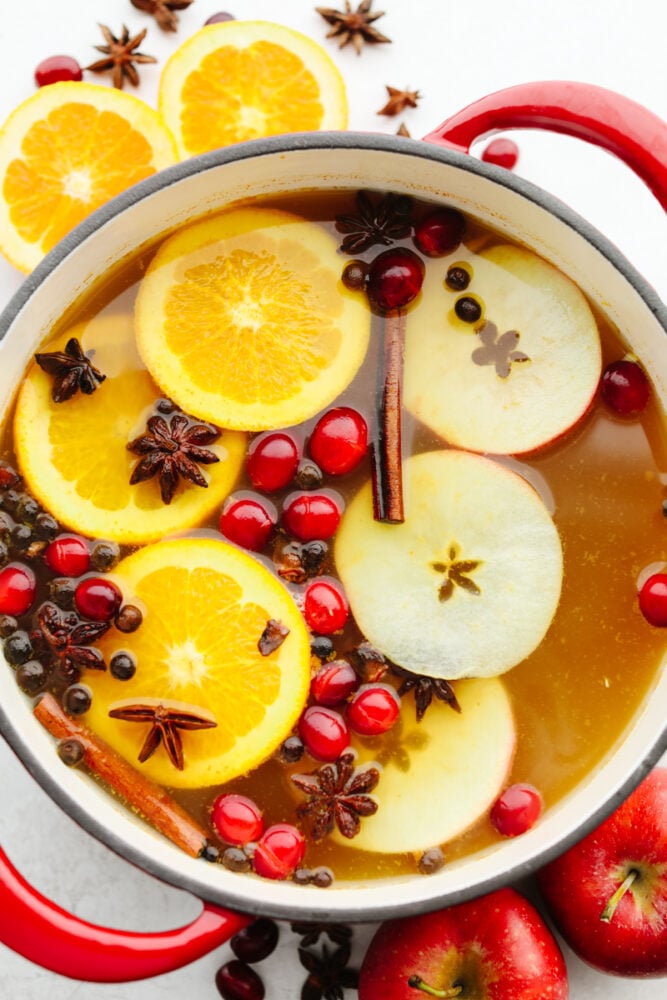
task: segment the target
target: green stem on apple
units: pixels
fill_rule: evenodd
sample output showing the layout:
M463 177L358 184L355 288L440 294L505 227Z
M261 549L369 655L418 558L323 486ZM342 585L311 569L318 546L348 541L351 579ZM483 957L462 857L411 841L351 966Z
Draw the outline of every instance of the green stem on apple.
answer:
M607 923L611 922L615 911L620 901L628 890L639 876L639 872L635 869L631 869L624 880L607 902L600 916L601 920Z
M431 996L438 998L454 998L460 995L463 989L462 985L455 985L450 988L440 989L430 986L418 975L411 975L408 979L408 985L413 988L417 989Z

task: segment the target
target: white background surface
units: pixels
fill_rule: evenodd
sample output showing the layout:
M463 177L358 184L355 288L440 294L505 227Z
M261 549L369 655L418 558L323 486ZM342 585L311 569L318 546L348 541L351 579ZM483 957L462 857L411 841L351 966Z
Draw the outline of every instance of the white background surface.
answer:
M577 79L621 91L667 120L667 0L561 0L536 4L534 0L375 0L374 8L387 12L375 25L394 43L366 48L360 57L325 40L327 26L307 0L197 0L181 13L178 34L162 33L153 20L122 0L2 0L0 23L0 120L34 91L33 70L42 57L60 53L71 54L84 65L97 57L93 46L102 41L96 22L107 23L116 34L125 22L133 33L149 27L142 51L158 56L159 64L143 68L139 94L154 106L161 65L174 48L216 11L227 10L239 17L273 19L302 31L325 46L342 71L349 91L350 128L393 133L402 119L416 139L468 103L501 87L537 79ZM4 745L0 745L0 841L15 864L41 891L88 920L127 928L156 930L179 925L198 913L195 900L140 873L91 839L53 805ZM516 171L567 202L611 239L667 300L667 220L661 207L629 170L604 153L573 140L537 133L515 133L522 155ZM177 997L215 998L214 970L231 956L227 946L178 972L137 984L101 985L78 983L47 973L0 947L0 997L24 1000L170 1000ZM599 975L568 954L571 1000L665 1000L667 980L632 981ZM296 958L295 937L284 924L279 951L259 968L267 984L267 1000L297 1000L305 974ZM419 90L423 96L418 108L393 119L376 115L386 98L385 85ZM23 277L0 258L0 309L19 286ZM361 956L372 929L364 926L355 931L357 958ZM331 0L333 7L344 8L344 0Z

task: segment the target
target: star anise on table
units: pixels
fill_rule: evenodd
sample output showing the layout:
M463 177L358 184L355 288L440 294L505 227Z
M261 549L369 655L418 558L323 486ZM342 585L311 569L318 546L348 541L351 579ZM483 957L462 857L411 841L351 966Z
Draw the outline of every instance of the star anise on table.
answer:
M132 5L136 8L146 13L153 15L159 27L166 31L177 31L178 18L175 12L179 10L183 10L189 7L193 0L131 0Z
M81 668L106 669L106 665L101 652L91 645L106 633L111 626L111 622L95 621L83 621L73 612L62 613L56 606L47 602L40 607L37 616L37 630L32 637L34 646L52 656L59 665L61 672L67 680L78 679Z
M218 725L211 714L197 707L184 706L180 703L167 703L151 699L143 703L129 704L125 703L109 710L108 714L112 718L124 721L149 724L150 728L137 758L142 763L149 759L159 746L163 745L172 764L179 770L184 770L184 759L182 742L179 730L190 731L213 728Z
M389 86L385 86L388 93L388 99L385 105L377 112L378 114L392 117L397 115L408 107L412 108L416 108L418 102L421 97L419 91L402 90Z
M179 411L167 418L157 413L149 417L147 423L147 432L128 443L127 448L134 453L143 456L134 468L130 480L131 486L157 476L163 503L170 504L181 479L205 488L209 485L198 467L197 463L206 465L218 462L219 458L216 454L203 446L212 443L220 436L220 431L212 425L198 421Z
M78 390L89 396L107 377L95 367L84 352L78 339L73 337L68 340L63 351L58 351L35 354L35 361L42 370L54 377L51 395L54 402L59 403L69 400Z
M349 0L345 0L345 11L339 11L332 8L317 7L316 11L332 26L332 30L327 33L326 38L339 37L339 47L343 49L350 41L359 56L365 43L390 43L391 39L383 35L373 27L373 22L383 16L385 12L371 12L372 0L362 0L355 11L352 10Z
M412 225L412 201L407 197L389 193L375 205L366 192L360 190L356 197L358 210L356 215L338 215L335 221L336 229L345 235L340 248L343 253L354 254L362 252L376 244L389 245L396 240L404 238L410 234Z
M451 706L455 711L460 713L460 706L450 682L444 679L425 675L412 673L392 665L392 672L403 679L397 693L402 696L410 691L414 692L417 722L421 721L424 716L434 697Z
M297 815L310 823L310 834L314 841L322 840L336 825L343 836L351 840L360 831L360 818L372 815L378 810L378 804L369 794L378 784L380 773L376 767L355 768L355 755L352 751L343 753L335 762L327 763L315 771L305 774L292 774L291 781L302 791L308 795L308 799L297 807Z
M318 943L320 936L325 935L332 942L339 945L346 945L352 937L352 928L344 924L320 922L304 922L294 922L290 924L291 930L302 938L301 943L301 948L307 948Z
M157 58L139 52L138 48L147 34L146 28L137 35L131 38L128 28L124 25L120 36L116 37L107 26L100 24L100 28L107 44L94 46L98 51L103 53L104 57L85 67L86 70L97 73L111 72L113 86L122 90L126 78L134 86L139 85L139 75L135 64L157 63Z
M298 949L299 960L309 974L302 987L300 1000L344 1000L344 989L357 989L359 976L358 971L348 966L351 952L350 944L346 943L331 954L323 944L321 956L302 948Z

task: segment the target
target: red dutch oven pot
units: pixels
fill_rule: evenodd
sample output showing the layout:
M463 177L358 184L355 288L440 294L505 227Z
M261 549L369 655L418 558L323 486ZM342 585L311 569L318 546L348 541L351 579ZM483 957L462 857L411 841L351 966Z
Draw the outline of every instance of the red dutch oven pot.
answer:
M320 186L394 190L455 204L543 254L571 275L593 299L613 307L621 330L631 312L643 330L634 349L649 363L657 394L667 400L667 313L653 292L605 239L559 202L527 182L467 155L473 142L502 130L536 127L575 136L616 154L644 181L667 211L667 124L633 101L595 86L566 82L541 82L508 88L474 103L417 142L399 137L352 133L304 133L241 144L184 162L129 190L93 215L60 244L25 282L0 320L0 337L13 343L6 399L37 342L17 349L22 321L34 323L29 311L48 295L49 306L42 306L40 338L64 307L80 295L90 277L129 253L131 249L197 214L221 208L242 195L276 193ZM77 919L32 889L0 849L0 942L55 973L86 981L121 982L155 976L183 966L221 944L251 919L237 911L303 919L370 921L432 909L487 891L530 872L564 849L610 812L667 748L664 706L667 699L667 678L657 679L627 733L586 785L516 843L503 844L493 855L437 876L378 885L354 885L316 894L243 876L217 886L208 865L188 859L181 864L168 851L157 858L134 841L130 817L112 832L70 790L33 730L35 726L12 679L0 686L0 731L47 792L82 825L123 856L161 878L209 900L193 923L171 931L149 934L108 929ZM204 869L203 877L192 876L192 863ZM528 218L518 225L513 215L518 212Z

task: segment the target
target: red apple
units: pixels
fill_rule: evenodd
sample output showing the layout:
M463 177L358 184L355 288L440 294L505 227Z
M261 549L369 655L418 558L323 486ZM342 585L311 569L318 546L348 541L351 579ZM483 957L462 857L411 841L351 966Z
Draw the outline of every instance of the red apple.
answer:
M488 895L435 912L388 922L380 927L370 944L361 969L359 985L359 1000L417 1000L421 997L472 998L476 1000L567 1000L568 987L565 963L556 941L535 908L514 889L504 888Z
M655 768L616 811L590 834L539 872L539 884L556 925L572 948L584 961L605 972L626 976L667 976L667 768Z

